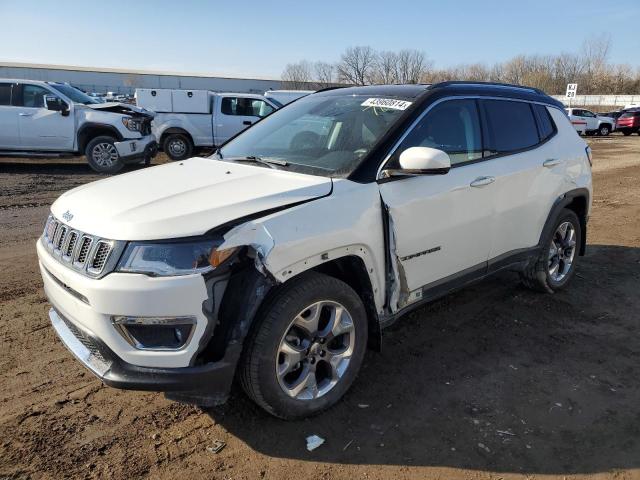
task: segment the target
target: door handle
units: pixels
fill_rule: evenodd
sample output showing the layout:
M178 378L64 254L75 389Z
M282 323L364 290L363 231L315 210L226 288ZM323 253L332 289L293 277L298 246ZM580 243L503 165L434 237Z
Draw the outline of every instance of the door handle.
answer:
M472 187L481 187L489 185L495 182L495 177L489 176L482 176L484 177L479 177L470 183L471 188Z
M547 160L543 162L543 166L546 167L552 167L560 164L561 162L561 160L551 158L553 159L547 159Z
M253 124L251 123L253 122L247 120L243 121L243 125L249 125L249 126Z
M29 116L33 116L33 113L27 113L21 112L20 114L19 112L19 116L25 116L25 117Z

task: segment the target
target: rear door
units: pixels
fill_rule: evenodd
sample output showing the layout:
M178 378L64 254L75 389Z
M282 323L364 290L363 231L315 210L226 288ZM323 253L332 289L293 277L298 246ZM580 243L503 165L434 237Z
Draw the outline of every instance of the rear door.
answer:
M216 109L216 127L215 131L216 139L216 144L220 145L241 131L245 129L263 117L276 109L262 99L254 97L236 96L232 96L222 95L219 99L219 108Z
M11 102L13 85L10 83L0 83L0 149L16 149L20 148L20 139L18 123L18 109L12 106Z
M489 252L495 190L490 165L482 159L482 136L477 102L472 99L453 99L436 104L416 125L392 155L387 167L397 168L399 155L409 147L424 146L440 149L448 153L452 163L452 169L445 175L425 175L392 179L380 182L381 197L389 212L395 246L391 253L399 265L401 282L410 298L423 296L415 289L428 288L468 273L484 273Z
M56 151L69 151L73 149L75 129L75 124L72 104L70 115L64 116L60 111L47 110L45 98L49 96L61 97L43 86L24 83L14 89L14 104L18 105L18 123L22 148L26 149Z
M556 128L546 106L515 100L492 100L481 100L484 119L485 152L492 164L495 177L494 199L495 216L492 226L492 235L489 262L498 262L519 253L526 254L523 250L537 245L543 225L549 211L549 201L556 198L556 191L563 185L563 159L554 139Z

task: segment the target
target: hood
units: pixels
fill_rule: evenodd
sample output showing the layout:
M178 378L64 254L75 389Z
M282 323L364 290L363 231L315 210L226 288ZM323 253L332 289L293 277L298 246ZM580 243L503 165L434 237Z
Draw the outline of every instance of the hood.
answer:
M106 111L115 113L128 114L134 114L147 115L153 117L155 113L140 107L134 105L116 102L108 102L106 103L86 104L85 106L92 109L97 110Z
M615 122L615 119L612 117L604 115L597 115L597 117L599 120L606 121L613 123Z
M203 158L194 158L189 160L162 165L112 177L82 186L65 193L54 202L51 211L59 219L73 217L67 222L73 229L115 240L153 240L201 235L211 229L245 216L329 195L332 189L332 182L330 178L302 174L252 165L226 162Z

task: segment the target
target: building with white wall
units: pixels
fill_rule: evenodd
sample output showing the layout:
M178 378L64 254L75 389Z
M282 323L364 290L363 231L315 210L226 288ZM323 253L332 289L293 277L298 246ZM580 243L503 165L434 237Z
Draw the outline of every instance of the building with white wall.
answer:
M268 90L282 88L282 81L274 79L246 78L201 74L185 74L181 73L137 70L128 70L109 68L95 68L71 66L0 62L0 78L28 79L35 80L64 82L69 83L85 91L101 93L113 92L119 94L133 94L136 88L154 88L206 90L247 93L263 93Z

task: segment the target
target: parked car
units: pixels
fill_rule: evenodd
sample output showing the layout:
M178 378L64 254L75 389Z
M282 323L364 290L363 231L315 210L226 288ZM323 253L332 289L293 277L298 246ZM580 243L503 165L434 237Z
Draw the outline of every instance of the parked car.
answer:
M85 154L89 164L95 171L103 173L114 173L120 170L125 163L148 161L155 155L157 148L155 139L151 133L152 114L136 107L113 103L100 103L68 84L27 80L0 79L0 155L21 156L49 156Z
M533 88L459 82L432 84L340 88L312 94L276 112L229 141L209 158L194 158L134 172L67 192L54 202L37 249L45 291L51 303L50 320L60 339L87 368L109 385L119 388L164 391L171 398L207 406L226 402L233 379L238 378L247 395L268 412L285 420L315 414L335 404L354 382L367 348L380 346L382 329L417 307L505 268L518 271L525 286L548 294L565 288L573 277L579 256L584 254L592 193L590 149L572 127L559 102Z
M628 111L622 114L618 119L616 125L616 129L621 132L626 136L630 135L633 133L638 133L640 136L640 110L634 110L632 111Z
M136 105L157 112L151 127L161 149L173 160L182 160L190 157L195 149L210 148L219 146L260 119L277 109L280 105L259 95L232 93L218 93L201 90L136 89Z
M582 133L582 129L586 135L598 134L602 136L606 136L610 134L615 125L615 118L600 116L588 110L581 108L567 108L566 111L572 123L576 129Z
M283 106L307 95L314 93L314 90L270 90L265 92L264 96L270 100L278 102L282 106Z

